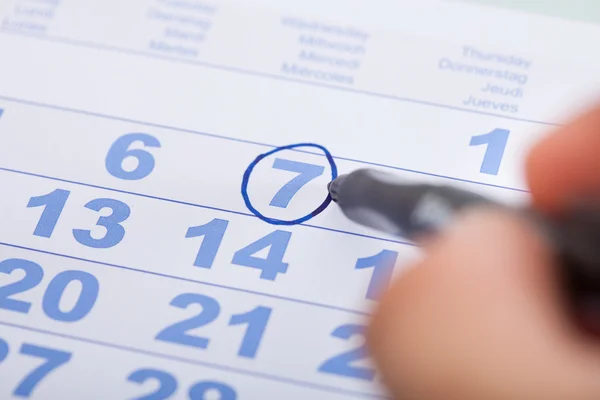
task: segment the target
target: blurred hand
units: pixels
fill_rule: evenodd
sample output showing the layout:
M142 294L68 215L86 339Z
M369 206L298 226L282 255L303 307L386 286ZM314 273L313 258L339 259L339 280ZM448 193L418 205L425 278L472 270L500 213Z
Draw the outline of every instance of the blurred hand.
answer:
M539 235L524 221L499 212L478 210L465 214L450 231L426 245L426 258L397 279L381 300L369 327L368 345L388 387L396 400L457 400L554 400L600 399L600 340L595 342L576 328L567 314L550 251ZM534 147L527 159L527 176L535 207L546 213L560 213L573 199L595 195L600 199L600 107L558 130Z

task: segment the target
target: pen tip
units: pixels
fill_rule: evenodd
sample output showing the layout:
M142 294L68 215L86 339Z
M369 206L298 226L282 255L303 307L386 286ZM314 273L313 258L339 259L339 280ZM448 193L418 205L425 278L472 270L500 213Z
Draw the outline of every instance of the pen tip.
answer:
M332 181L331 181L327 184L327 188L330 196L334 202L338 202L339 189L342 182L345 178L345 175L340 175Z
M327 188L329 195L332 199L332 201L336 202L337 198L335 195L336 194L332 192L332 185L333 181L331 181L327 184Z

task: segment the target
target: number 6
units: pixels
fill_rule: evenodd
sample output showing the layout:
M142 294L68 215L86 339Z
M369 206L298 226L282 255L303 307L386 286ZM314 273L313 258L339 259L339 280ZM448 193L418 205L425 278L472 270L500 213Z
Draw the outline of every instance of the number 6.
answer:
M140 140L146 147L161 147L160 142L154 137L147 134L139 133L132 133L119 137L113 144L109 150L105 162L106 168L110 174L118 178L128 180L138 180L143 178L150 174L154 168L155 162L153 156L147 151L140 149L129 149L132 143ZM123 161L128 157L133 157L137 159L137 167L131 171L126 171L122 166Z

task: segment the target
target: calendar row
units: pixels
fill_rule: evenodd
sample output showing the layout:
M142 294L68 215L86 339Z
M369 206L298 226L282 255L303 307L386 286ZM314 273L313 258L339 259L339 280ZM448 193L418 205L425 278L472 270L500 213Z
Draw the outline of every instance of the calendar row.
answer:
M206 400L210 399L235 400L266 398L306 399L322 396L333 400L354 398L363 394L326 386L312 385L298 381L277 380L223 369L208 367L191 360L185 361L130 349L118 348L106 343L92 343L72 337L65 337L0 322L0 378L3 383L0 393L0 397L7 398L11 395L19 398L48 399L58 395L62 398L83 398L91 400L117 399L142 400ZM98 372L96 365L111 366Z
M0 246L0 322L6 323L119 347L200 362L209 367L234 369L249 375L256 374L340 388L352 388L359 391L376 380L376 373L368 358L364 342L365 318L351 313L294 303L247 293L231 293L222 288L203 286L188 282L169 282L162 277L130 271L119 270L58 256ZM66 353L60 358L67 362Z
M377 295L401 269L419 259L418 247L301 226L278 227L267 224L254 217L159 201L154 199L8 172L0 170L0 185L11 189L0 201L4 223L0 225L0 242L82 259L99 264L107 264L162 276L169 279L183 279L236 290L245 290L283 298L292 302L310 302L325 308L341 308L359 313L368 311L368 301L377 300Z
M11 135L0 136L0 167L71 181L147 195L167 200L247 214L252 214L242 196L243 189L255 210L268 218L290 221L310 214L320 206L327 197L327 185L337 173L342 174L364 167L377 168L394 173L405 180L454 184L511 203L524 201L526 195L522 191L504 188L505 176L513 166L502 160L514 158L516 152L521 152L531 138L513 133L505 127L491 127L486 124L476 128L461 128L462 134L453 135L455 142L451 144L440 143L440 148L420 149L421 142L428 138L402 134L398 139L411 138L405 143L400 143L399 153L420 153L429 158L432 165L442 165L447 172L460 164L470 168L449 178L424 171L395 169L378 164L378 159L355 161L342 157L327 143L316 142L328 148L334 158L328 159L322 150L313 146L304 146L278 151L256 161L259 156L273 150L274 146L210 133L180 130L39 107L13 104L6 107L0 119L0 132L5 131ZM375 233L345 220L335 207L330 207L308 222L321 227L371 235ZM442 147L451 153L441 158ZM392 165L403 164L405 157L395 161ZM237 133L243 137L251 137L250 133ZM432 125L432 134L437 133L438 127ZM280 146L294 143L279 142ZM295 138L300 143L307 139ZM455 163L458 158L466 162ZM248 180L243 183L246 171Z

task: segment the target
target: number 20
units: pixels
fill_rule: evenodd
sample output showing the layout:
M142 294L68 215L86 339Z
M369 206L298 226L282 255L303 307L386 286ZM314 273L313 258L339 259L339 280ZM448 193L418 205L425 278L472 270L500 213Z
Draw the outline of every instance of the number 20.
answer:
M87 272L74 270L67 270L59 273L50 281L42 297L42 309L48 317L57 321L68 322L79 321L89 314L97 299L99 291L99 284L96 278ZM4 309L19 313L28 314L32 303L12 298L10 296L28 291L39 285L43 278L44 273L42 267L37 263L23 259L12 258L0 261L0 273L9 275L15 271L22 271L26 274L19 280L0 287L0 309ZM76 280L81 286L81 290L74 304L70 310L66 311L60 310L59 304L68 285Z

